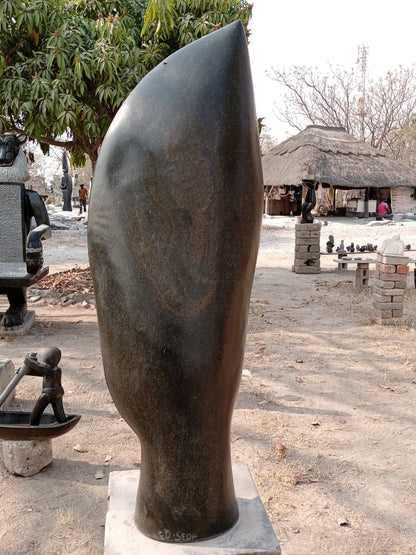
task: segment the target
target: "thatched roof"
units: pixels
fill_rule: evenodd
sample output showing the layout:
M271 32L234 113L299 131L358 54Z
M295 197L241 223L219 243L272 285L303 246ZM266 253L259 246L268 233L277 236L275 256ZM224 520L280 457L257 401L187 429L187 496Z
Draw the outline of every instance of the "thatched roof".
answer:
M285 185L300 185L306 179L341 188L390 187L410 186L416 188L416 171L362 142L356 139L342 128L327 127L311 125L301 132L276 146L262 157L264 185L280 186Z

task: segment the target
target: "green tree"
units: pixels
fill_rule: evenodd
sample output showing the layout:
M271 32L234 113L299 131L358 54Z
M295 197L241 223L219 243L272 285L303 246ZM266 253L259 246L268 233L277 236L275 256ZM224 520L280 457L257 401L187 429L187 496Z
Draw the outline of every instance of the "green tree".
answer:
M132 0L109 1L88 0L2 0L0 4L0 131L25 131L29 137L38 141L45 153L50 145L61 146L69 150L74 164L81 167L87 154L94 166L105 134L119 107L138 82L154 67L177 49L237 19L241 19L246 27L253 7L244 0Z

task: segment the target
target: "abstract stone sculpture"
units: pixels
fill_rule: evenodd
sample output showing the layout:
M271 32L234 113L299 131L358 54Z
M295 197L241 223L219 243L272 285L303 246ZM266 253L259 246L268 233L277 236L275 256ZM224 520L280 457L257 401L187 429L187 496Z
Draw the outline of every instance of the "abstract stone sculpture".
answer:
M304 180L303 184L306 188L306 193L304 201L301 208L301 216L302 214L301 222L302 224L307 223L313 223L314 219L313 215L311 213L316 204L316 200L315 183L313 182Z
M159 541L197 541L218 535L230 528L238 518L231 466L230 443L231 418L241 375L249 301L259 242L263 196L263 185L257 127L246 38L240 21L192 43L166 59L143 79L121 107L106 136L95 171L89 223L89 254L96 296L103 362L107 382L117 408L141 440L141 471L134 522L144 534Z

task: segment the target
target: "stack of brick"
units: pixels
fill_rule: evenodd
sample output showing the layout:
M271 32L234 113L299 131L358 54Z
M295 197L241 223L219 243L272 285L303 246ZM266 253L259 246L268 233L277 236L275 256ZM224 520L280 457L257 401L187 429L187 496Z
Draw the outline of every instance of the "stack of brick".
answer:
M320 237L321 223L300 223L295 225L295 255L294 264L292 267L292 271L301 274L320 273Z
M404 296L409 268L408 264L409 258L404 256L388 254L378 254L377 257L376 269L374 274L373 293L373 306L375 319L377 323L386 325L395 323L398 319L403 318Z

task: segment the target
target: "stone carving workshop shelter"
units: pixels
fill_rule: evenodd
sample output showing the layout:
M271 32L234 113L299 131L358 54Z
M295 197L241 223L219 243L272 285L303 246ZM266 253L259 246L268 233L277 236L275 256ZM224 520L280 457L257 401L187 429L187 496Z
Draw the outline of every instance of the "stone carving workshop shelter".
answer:
M390 204L393 214L401 214L416 213L416 171L382 152L355 138L340 127L328 127L312 125L273 148L262 157L265 194L264 213L271 215L287 215L300 213L302 184L314 182L317 188L316 211L319 215L331 215L364 217L375 215L378 203L384 199Z

